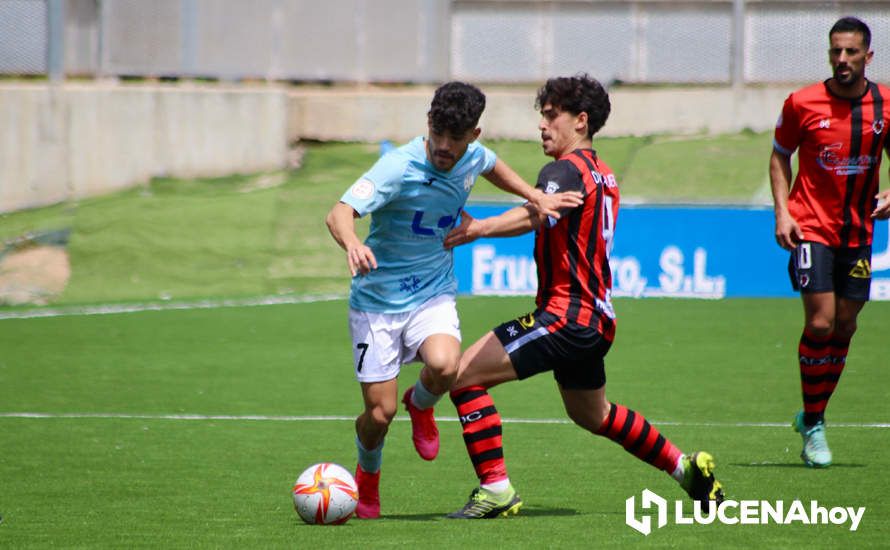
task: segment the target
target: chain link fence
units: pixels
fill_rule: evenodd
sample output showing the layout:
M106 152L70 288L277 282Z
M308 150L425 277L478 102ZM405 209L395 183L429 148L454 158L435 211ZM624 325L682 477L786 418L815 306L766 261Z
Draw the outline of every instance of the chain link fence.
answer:
M483 83L534 83L553 75L587 71L602 80L646 84L751 84L805 82L828 77L827 34L832 23L841 15L856 14L872 27L875 56L868 75L875 80L890 82L890 0L831 1L691 0L339 0L323 3L305 0L0 0L0 75L46 75L53 48L61 50L62 72L70 76L119 76L327 82L430 83L457 78ZM56 9L61 11L65 30L56 41L47 24Z
M0 74L19 74L30 75L45 74L47 70L47 26L48 22L47 5L44 0L0 0Z

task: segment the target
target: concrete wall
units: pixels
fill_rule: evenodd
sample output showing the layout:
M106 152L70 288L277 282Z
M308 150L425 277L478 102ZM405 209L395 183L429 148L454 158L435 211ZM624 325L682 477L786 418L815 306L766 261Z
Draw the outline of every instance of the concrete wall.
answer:
M0 84L0 213L101 194L146 182L152 177L166 175L183 177L212 176L277 169L285 166L287 154L287 96L280 88L237 88L173 86L137 86L94 84L37 85L29 84Z
M711 134L734 133L746 128L758 131L772 130L785 97L797 86L735 88L730 87L616 88L610 91L612 110L610 118L600 135L606 137L667 133L674 134ZM425 120L433 90L431 86L402 90L305 88L289 92L288 136L292 139L307 139L349 141L372 141L387 139L402 142L425 132ZM540 137L537 128L539 117L534 108L535 88L492 88L482 88L487 97L487 108L480 123L484 139L502 138L536 140Z
M269 86L129 85L94 83L56 85L11 83L0 85L0 213L96 195L137 185L157 176L198 177L271 170L285 167L288 143L300 139L375 142L386 138L401 143L426 132L425 119L434 88L429 86L406 88L292 88ZM747 127L758 132L772 129L784 99L794 86L747 88L616 88L610 91L613 109L602 136L645 135L656 133L687 134L734 133ZM538 139L538 116L533 107L535 88L484 88L489 101L481 122L484 138Z

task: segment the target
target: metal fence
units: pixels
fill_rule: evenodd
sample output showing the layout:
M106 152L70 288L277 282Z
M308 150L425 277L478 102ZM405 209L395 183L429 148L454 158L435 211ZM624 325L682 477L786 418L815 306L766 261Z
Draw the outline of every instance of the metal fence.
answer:
M868 71L871 78L890 82L890 0L829 1L703 0L328 0L149 0L0 0L0 73L17 75L86 76L119 76L300 81L393 82L437 82L455 78L487 83L534 83L552 75L586 71L602 79L638 83L688 83L745 84L801 82L827 77L827 30L838 17L853 13L872 27L875 58Z

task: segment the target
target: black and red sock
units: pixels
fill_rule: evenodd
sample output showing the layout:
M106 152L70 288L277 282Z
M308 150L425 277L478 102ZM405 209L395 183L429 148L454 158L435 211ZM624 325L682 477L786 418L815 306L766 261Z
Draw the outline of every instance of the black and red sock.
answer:
M798 350L801 385L804 410L804 424L808 426L814 425L823 419L828 400L839 376L839 371L836 378L832 372L832 348L831 343L832 335L816 335L805 328L801 337ZM831 378L835 377L832 385Z
M462 426L464 441L469 455L481 484L491 484L508 478L503 456L501 419L492 399L483 386L469 386L452 392L451 398L457 410Z
M618 404L612 403L609 414L598 430L597 434L608 438L623 446L627 451L642 460L669 474L673 475L682 453L672 442L660 434L658 430L647 421L643 415Z

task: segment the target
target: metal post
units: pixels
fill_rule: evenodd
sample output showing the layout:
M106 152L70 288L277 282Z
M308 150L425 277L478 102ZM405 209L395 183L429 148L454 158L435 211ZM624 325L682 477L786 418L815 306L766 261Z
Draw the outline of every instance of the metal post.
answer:
M108 5L106 0L96 0L97 4L97 14L98 18L97 25L98 30L97 35L97 42L96 77L100 79L106 78L108 65L107 39L108 27L107 23L108 17Z
M181 12L181 62L179 70L180 76L193 77L197 74L197 61L198 39L197 35L198 15L198 10L195 0L181 0L180 6Z
M745 48L745 0L733 0L732 31L732 54L731 83L734 88L740 88L744 86L745 82L744 70Z
M64 42L64 0L47 0L47 71L50 81L55 82L63 80L65 75L64 62L65 49Z

